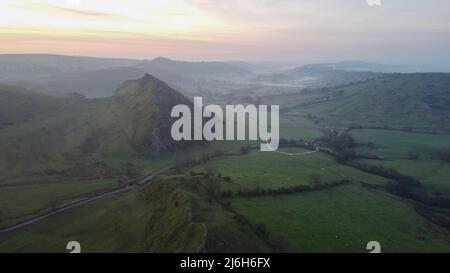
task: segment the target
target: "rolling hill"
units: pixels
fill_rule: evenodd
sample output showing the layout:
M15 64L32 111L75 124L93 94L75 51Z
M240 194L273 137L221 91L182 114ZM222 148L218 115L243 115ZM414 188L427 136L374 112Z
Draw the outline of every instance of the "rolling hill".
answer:
M431 132L450 132L450 126L450 78L450 74L440 73L418 73L414 74L387 74L381 77L364 82L341 87L322 90L317 92L316 102L310 104L296 107L300 112L315 116L329 125L338 126L355 126L389 128Z

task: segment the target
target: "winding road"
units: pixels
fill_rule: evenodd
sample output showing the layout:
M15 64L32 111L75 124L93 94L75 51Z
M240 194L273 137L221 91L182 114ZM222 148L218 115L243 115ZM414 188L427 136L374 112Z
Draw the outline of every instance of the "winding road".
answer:
M84 199L64 206L53 210L43 214L35 216L32 218L22 222L13 225L2 229L0 229L0 234L3 233L15 230L22 227L36 222L42 220L51 216L73 208L79 207L88 203L114 195L120 193L127 191L142 185L146 184L152 180L156 176L161 173L170 168L171 167L165 167L153 173L146 176L132 184L124 188L117 189L95 196Z

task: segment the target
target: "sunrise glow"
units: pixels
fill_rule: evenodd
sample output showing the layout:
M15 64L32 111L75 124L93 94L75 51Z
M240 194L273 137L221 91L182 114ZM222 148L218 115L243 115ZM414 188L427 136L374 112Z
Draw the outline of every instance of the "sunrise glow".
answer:
M314 1L296 1L292 0L274 1L245 0L239 1L177 0L171 1L151 0L3 0L0 4L0 53L41 53L148 58L162 55L182 59L234 59L261 60L312 60L366 56L388 60L393 56L402 62L412 55L436 58L437 53L450 46L449 2L445 1L386 1L381 5L369 5L363 0L339 1L322 0Z

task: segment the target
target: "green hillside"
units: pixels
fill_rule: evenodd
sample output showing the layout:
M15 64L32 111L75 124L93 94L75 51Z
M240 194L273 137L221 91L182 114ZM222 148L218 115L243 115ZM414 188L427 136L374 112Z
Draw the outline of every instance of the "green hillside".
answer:
M141 79L125 82L112 97L102 99L56 98L13 87L4 86L0 87L0 150L0 170L2 178L28 175L60 173L64 175L80 177L95 175L96 168L92 161L118 157L157 155L174 151L177 145L182 145L170 139L170 111L173 105L181 103L190 104L188 100L161 81L148 74ZM93 160L93 154L97 159Z
M400 129L433 132L450 132L450 74L438 73L422 73L420 74L390 74L368 81L337 88L319 91L315 102L308 105L297 106L297 110L327 124L335 126L356 126Z

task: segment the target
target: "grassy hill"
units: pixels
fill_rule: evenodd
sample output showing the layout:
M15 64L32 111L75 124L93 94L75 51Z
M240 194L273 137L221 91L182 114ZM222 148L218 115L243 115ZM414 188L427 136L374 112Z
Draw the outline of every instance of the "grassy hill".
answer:
M137 155L156 155L174 151L179 143L174 142L170 137L170 111L173 105L181 103L190 104L188 100L161 81L148 74L139 80L128 81L122 85L114 96L102 99L82 99L56 98L38 94L18 88L4 86L0 88L0 147L2 151L0 157L2 177L41 173L51 174L61 172L69 172L73 168L77 169L74 175L85 176L91 176L93 169L84 165L92 165L92 154L100 155L104 159L110 157L123 157ZM80 171L80 169L91 169L91 171Z
M379 127L423 131L450 132L450 74L438 73L424 73L422 74L389 74L379 78L338 88L333 88L318 92L315 103L299 106L296 110L316 117L329 125L338 126L350 126L359 125L365 127Z

